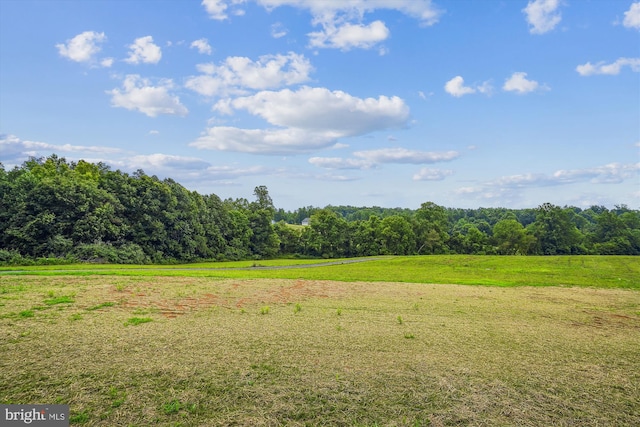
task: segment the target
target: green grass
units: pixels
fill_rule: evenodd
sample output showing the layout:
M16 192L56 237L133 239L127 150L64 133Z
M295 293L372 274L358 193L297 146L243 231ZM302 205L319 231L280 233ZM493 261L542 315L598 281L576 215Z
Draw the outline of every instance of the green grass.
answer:
M273 275L304 272L308 277L252 279L253 270L231 271L232 278L152 275L0 275L0 332L0 402L70 404L71 425L122 426L330 425L357 426L537 425L624 426L640 425L640 296L636 258L628 257L394 257L365 263L287 270L259 270ZM494 286L462 286L446 283L447 279ZM44 306L42 297L67 301ZM356 273L376 280L347 280ZM343 277L343 281L322 280L322 275Z
M386 281L416 283L436 283L505 286L579 286L640 289L640 258L631 256L551 256L547 257L489 256L432 256L386 257L373 259L363 262L311 267L284 269L252 269L253 261L196 264L176 266L121 266L105 265L91 266L83 265L12 268L22 274L53 275L79 275L160 276L236 278L264 278L355 281ZM326 262L319 260L273 260L258 262L265 266L296 266ZM349 260L331 260L337 262ZM4 268L5 274L10 269Z
M125 323L125 325L134 325L132 326L139 325L145 323L152 322L153 320L152 318L146 317L130 317Z

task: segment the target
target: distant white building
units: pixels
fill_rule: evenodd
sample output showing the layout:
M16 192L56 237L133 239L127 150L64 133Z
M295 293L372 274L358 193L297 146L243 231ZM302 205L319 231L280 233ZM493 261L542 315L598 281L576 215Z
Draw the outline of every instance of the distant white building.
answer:
M301 225L306 226L308 226L310 222L310 218L306 217L308 218L303 219L301 223Z

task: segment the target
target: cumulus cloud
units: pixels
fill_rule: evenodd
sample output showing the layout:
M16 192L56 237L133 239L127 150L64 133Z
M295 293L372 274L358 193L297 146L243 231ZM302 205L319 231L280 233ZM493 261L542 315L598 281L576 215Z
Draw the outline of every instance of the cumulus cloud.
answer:
M530 26L530 33L535 34L544 34L554 29L561 22L561 15L558 11L560 4L560 0L534 0L529 2L523 10L527 21Z
M628 66L633 72L640 72L640 58L625 58L623 57L610 64L607 64L602 61L592 65L590 62L577 66L576 70L581 76L599 75L616 75L620 73L623 67Z
M222 21L228 19L228 12L229 6L236 6L245 2L245 0L202 0L202 4L211 19L218 20ZM243 14L242 10L238 9L234 9L233 13L239 15Z
M198 65L196 69L205 74L189 77L184 86L204 96L224 96L232 94L245 94L247 89L260 90L278 88L287 85L299 84L309 80L309 75L313 69L308 59L301 55L290 52L285 55L263 55L256 62L246 57L228 57L219 65L211 63Z
M447 177L453 175L454 172L451 170L445 170L437 169L423 168L413 176L413 181L439 181L443 180Z
M363 159L344 158L336 157L312 157L307 161L311 164L315 166L327 169L369 169L375 166L373 162Z
M627 10L624 14L623 26L630 28L640 29L640 2L635 2L631 4L631 5L628 11Z
M250 96L224 100L216 103L216 110L231 113L237 110L242 110L265 120L276 128L268 129L244 129L220 126L210 127L203 136L191 144L199 148L273 154L307 152L332 146L340 138L357 136L390 128L404 127L409 117L409 110L403 100L397 97L359 98L341 91L331 91L325 88L314 88L305 86L295 91L287 89L279 91L262 91Z
M211 164L198 158L163 154L159 153L149 155L139 155L131 156L126 160L130 169L151 169L155 170L168 169L206 170Z
M525 189L530 189L561 186L581 183L600 184L604 185L611 184L619 184L626 180L637 179L640 175L640 163L623 164L619 163L611 163L606 165L590 168L563 170L558 170L550 174L542 173L528 173L506 176L471 187L464 187L456 190L455 194L486 200L498 200L502 203L508 202L513 203L522 198Z
M353 153L354 158L326 157L312 157L308 162L319 167L331 169L368 169L376 167L382 164L428 164L449 161L456 159L459 155L457 151L437 152L417 151L397 147L399 148L388 148L372 150L357 151ZM425 176L419 179L427 179L428 173L426 168L417 174L421 174ZM442 174L445 171L438 171Z
M310 42L309 43L310 47L325 48L337 48L346 51L355 48L368 49L374 46L378 43L389 38L390 31L382 21L377 20L367 25L357 23L353 24L349 23L344 23L338 26L329 24L325 25L322 31L309 33Z
M640 171L640 163L630 164L611 163L606 165L592 168L577 169L571 170L559 170L551 174L531 174L533 173L515 175L503 177L489 184L502 187L518 188L529 187L539 187L563 185L581 182L588 182L596 184L617 184L638 175L638 171Z
M122 89L115 89L106 92L112 96L111 101L112 106L125 108L129 110L138 111L150 117L155 117L161 114L184 116L188 113L187 108L180 103L179 97L169 94L174 85L171 80L160 80L157 85L153 86L150 80L142 78L138 75L127 75L124 80L122 85Z
M210 55L212 53L212 49L208 42L209 41L205 38L201 38L201 39L196 40L191 43L190 48L195 48L197 49L199 53L204 54Z
M45 157L55 153L59 154L63 153L83 155L110 154L114 154L122 151L115 148L99 146L86 146L66 144L59 145L36 141L24 140L15 135L9 134L0 134L0 150L3 160L19 163L26 160L30 157Z
M441 162L455 160L459 155L458 151L433 152L410 150L398 147L396 148L387 148L374 150L360 151L353 152L354 156L365 159L374 163L391 163L414 164L424 164Z
M144 36L136 39L133 44L128 46L130 50L129 57L124 61L132 64L147 63L155 64L159 62L162 56L161 50L159 46L153 43L153 36Z
M503 86L503 90L512 92L516 92L518 94L524 94L539 90L548 90L548 87L545 85L541 85L536 81L527 79L527 73L523 72L515 72L508 78L506 80Z
M378 9L395 10L420 21L421 25L432 25L436 23L443 12L433 5L432 0L351 0L347 1L307 0L253 0L270 11L278 7L287 6L307 10L311 13L313 25L320 26L320 30L309 34L311 47L326 48L335 48L346 50L355 48L368 49L389 37L389 30L383 22L378 20L370 23L363 22L365 14L373 12ZM202 4L209 15L212 19L223 20L227 19L230 13L240 13L239 5L246 2L245 0L203 0ZM272 36L279 37L285 35L283 31L272 29ZM383 48L381 54L386 53Z
M104 43L107 40L104 32L99 33L92 31L86 31L66 41L66 43L56 44L56 47L60 55L72 61L79 62L92 63L96 61L96 56L101 50L100 44ZM100 65L107 67L111 66L113 61L108 62L104 60Z
M464 80L461 76L457 76L446 82L444 88L446 92L455 97L461 97L465 95L476 93L480 93L488 95L491 95L493 91L493 87L489 81L486 81L479 85L471 86L464 86Z

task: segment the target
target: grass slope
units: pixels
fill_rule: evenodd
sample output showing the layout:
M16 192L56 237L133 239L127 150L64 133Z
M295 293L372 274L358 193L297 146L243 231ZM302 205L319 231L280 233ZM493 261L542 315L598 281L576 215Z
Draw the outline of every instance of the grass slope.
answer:
M205 263L176 266L152 266L87 265L5 268L0 272L7 273L50 275L89 275L100 274L130 276L178 276L232 278L267 278L354 281L386 281L420 283L439 283L508 286L579 286L640 289L640 258L631 256L563 256L529 257L505 256L456 256L421 256L373 258L365 262L345 263L354 260L343 260L344 264L300 268L301 265L328 262L320 260L290 260L248 261L228 263ZM296 266L299 268L265 269L256 267L270 267Z
M1 276L0 283L0 401L4 403L70 403L73 425L102 426L226 426L321 425L354 426L539 425L622 426L640 425L640 292L634 290L556 287L500 287L271 279L248 280L181 277L58 276Z

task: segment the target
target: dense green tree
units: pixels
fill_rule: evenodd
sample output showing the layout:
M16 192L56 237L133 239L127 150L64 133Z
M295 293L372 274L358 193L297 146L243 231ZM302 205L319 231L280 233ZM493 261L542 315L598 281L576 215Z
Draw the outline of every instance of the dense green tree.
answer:
M503 255L526 255L532 252L535 244L535 237L527 233L526 229L516 219L503 219L497 223L493 228L493 242L495 246L496 253Z
M447 242L449 239L448 228L448 220L446 210L442 207L432 202L424 202L414 215L414 233L416 237L417 251L418 254L442 254L448 252Z
M382 244L382 250L384 254L404 255L408 255L413 253L415 249L415 236L410 222L405 218L398 215L386 217L381 221L379 228L380 239Z
M548 255L578 254L586 252L582 244L583 236L579 231L571 220L573 214L569 210L547 203L539 207L535 222L530 225L530 230L537 240L538 250L539 254Z

